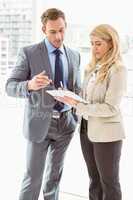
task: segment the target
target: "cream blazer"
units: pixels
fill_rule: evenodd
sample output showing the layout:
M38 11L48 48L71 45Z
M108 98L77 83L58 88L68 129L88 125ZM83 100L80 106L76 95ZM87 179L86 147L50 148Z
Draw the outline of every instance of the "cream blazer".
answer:
M97 83L96 85L96 80L92 81L92 75L95 73L86 74L84 79L82 92L83 94L83 98L87 100L89 102L85 104L83 103L78 103L76 107L77 111L76 110L77 114L88 120L88 136L91 141L96 142L108 142L117 141L122 139L125 138L125 133L123 125L122 117L120 109L120 104L123 96L126 90L126 82L127 72L125 67L122 67L119 71L114 68L114 66L112 66L109 71L108 74L107 79L102 83Z

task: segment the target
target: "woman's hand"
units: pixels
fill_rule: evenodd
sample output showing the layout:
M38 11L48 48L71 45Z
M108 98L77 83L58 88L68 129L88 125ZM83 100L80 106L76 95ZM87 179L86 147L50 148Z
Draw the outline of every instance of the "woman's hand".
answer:
M73 107L74 107L80 102L70 97L66 96L63 97L55 97L56 100L68 105L72 106Z

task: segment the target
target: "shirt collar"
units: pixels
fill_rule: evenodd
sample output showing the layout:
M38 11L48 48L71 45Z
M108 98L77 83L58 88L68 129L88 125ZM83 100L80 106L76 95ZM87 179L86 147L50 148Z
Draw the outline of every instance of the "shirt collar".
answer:
M48 51L48 54L54 53L52 52L55 50L57 49L51 44L47 38L47 36L44 40ZM63 45L59 48L62 53L64 53L64 50Z

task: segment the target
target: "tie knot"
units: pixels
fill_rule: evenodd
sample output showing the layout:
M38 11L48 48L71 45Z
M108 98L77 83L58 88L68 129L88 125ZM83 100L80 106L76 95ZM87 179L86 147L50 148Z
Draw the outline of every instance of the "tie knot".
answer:
M52 52L57 56L59 56L61 53L62 55L62 53L60 49L56 49Z

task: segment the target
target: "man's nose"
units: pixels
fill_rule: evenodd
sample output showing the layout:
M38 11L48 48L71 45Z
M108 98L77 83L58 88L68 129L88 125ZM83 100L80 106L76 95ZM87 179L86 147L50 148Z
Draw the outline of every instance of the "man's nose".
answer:
M58 33L56 33L56 39L61 39L61 35L58 31Z

